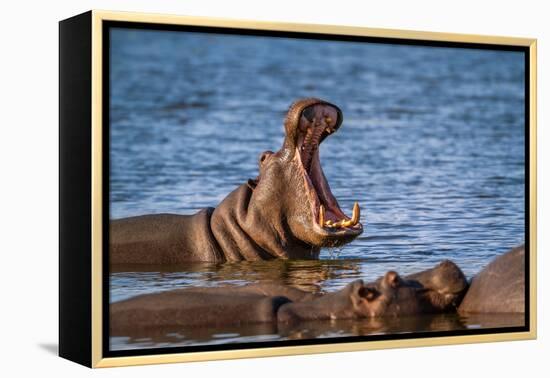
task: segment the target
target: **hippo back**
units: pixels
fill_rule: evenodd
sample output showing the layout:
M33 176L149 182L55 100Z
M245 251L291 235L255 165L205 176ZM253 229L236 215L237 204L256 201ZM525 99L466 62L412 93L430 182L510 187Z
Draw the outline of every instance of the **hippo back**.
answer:
M110 304L110 323L111 333L116 334L154 327L181 327L218 326L272 322L276 321L278 308L290 300L285 297L266 296L260 294L241 292L228 294L217 291L199 291L183 289L178 289L160 293L145 294Z
M519 246L500 256L495 259L477 275L473 279L469 289L459 308L459 313L523 313L525 310L525 251L524 246Z

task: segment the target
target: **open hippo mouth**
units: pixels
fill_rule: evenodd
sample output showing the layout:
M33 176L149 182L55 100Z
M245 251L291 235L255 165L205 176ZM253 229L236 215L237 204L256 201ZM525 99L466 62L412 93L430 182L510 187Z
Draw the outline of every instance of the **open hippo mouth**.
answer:
M353 238L362 233L363 229L360 219L360 208L356 201L353 207L352 216L348 216L341 210L337 200L332 193L330 187L322 170L319 155L319 147L322 141L338 129L342 121L342 115L339 109L334 105L322 102L313 104L303 109L299 118L296 133L296 139L294 159L298 161L303 178L307 195L311 208L314 231L329 238L328 244L338 245L335 239L346 239Z

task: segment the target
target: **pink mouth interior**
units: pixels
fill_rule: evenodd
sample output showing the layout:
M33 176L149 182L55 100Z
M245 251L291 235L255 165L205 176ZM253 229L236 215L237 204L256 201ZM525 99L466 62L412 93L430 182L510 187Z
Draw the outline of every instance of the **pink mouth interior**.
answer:
M327 180L326 179L322 170L320 162L318 149L316 149L312 158L311 165L308 175L313 187L320 202L325 208L325 220L332 220L334 223L343 219L349 220L350 218L343 213L336 199L333 195ZM319 206L316 206L315 215L318 216Z
M330 187L322 170L319 155L319 144L329 133L324 131L313 132L309 138L302 135L299 139L298 148L298 155L304 171L306 186L310 196L314 218L317 221L319 214L319 207L322 203L325 209L325 220L330 220L333 222L350 219L340 208L338 203L331 191Z

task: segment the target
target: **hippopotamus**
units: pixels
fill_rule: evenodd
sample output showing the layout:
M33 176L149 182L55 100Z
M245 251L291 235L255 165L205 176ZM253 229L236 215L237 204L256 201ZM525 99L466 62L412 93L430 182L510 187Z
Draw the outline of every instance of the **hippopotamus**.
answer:
M467 279L458 266L449 260L445 260L432 268L403 277L394 271L389 271L382 277L366 285L375 295L384 298L382 310L375 316L400 316L443 313L455 311L468 287Z
M504 254L497 257L472 279L471 285L458 309L459 313L463 314L476 313L525 313L525 249L523 245L511 250Z
M450 262L444 262L434 268L402 279L394 270L389 272L375 282L367 283L360 279L351 282L341 290L325 293L310 293L280 284L253 284L237 287L186 288L159 293L142 295L111 304L110 311L110 327L112 332L120 333L127 329L136 329L153 327L182 326L190 327L203 326L222 326L268 322L277 323L293 323L306 321L356 319L444 312L451 309L467 287L467 283L460 269Z
M449 260L444 260L438 264L433 268L417 273L409 275L405 277L407 284L401 286L410 286L418 288L422 293L423 300L427 303L432 312L443 312L456 311L469 287L468 281L460 268L453 262Z
M323 314L318 317L327 317L327 312L329 308L341 315L346 311L346 316L351 316L354 302L359 306L362 301L368 304L363 298L367 293L360 290L365 285L360 279L349 284L342 290L320 296L303 292L298 289L291 290L283 285L273 285L265 291L254 285L250 285L243 287L222 287L178 289L161 293L143 295L111 304L110 313L110 326L113 331L129 328L137 328L161 326L221 326L267 322L279 322L279 314L285 314L291 310L280 311L284 306L291 307L308 302L308 308L323 309ZM358 315L362 308L357 308ZM314 312L309 311L309 317ZM280 319L285 321L285 315ZM287 296L277 294L289 294Z
M143 215L110 221L109 258L110 264L174 264L193 261L216 262L233 262L245 260L290 259L316 259L322 247L338 247L350 242L363 232L359 204L355 202L351 216L345 215L333 194L322 169L319 156L319 145L329 136L339 129L343 120L342 111L335 105L320 99L309 98L299 100L292 104L284 121L285 136L282 147L277 152L265 151L259 156L259 175L237 187L215 208L206 208L192 215L166 214Z

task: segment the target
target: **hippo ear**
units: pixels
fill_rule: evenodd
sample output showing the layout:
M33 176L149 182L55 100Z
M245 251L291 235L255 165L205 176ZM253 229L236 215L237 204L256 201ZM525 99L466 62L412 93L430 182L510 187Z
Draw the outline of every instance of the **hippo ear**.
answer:
M383 280L387 283L386 284L393 288L397 288L399 285L401 281L401 279L397 272L393 271L388 271L390 272L387 272Z

